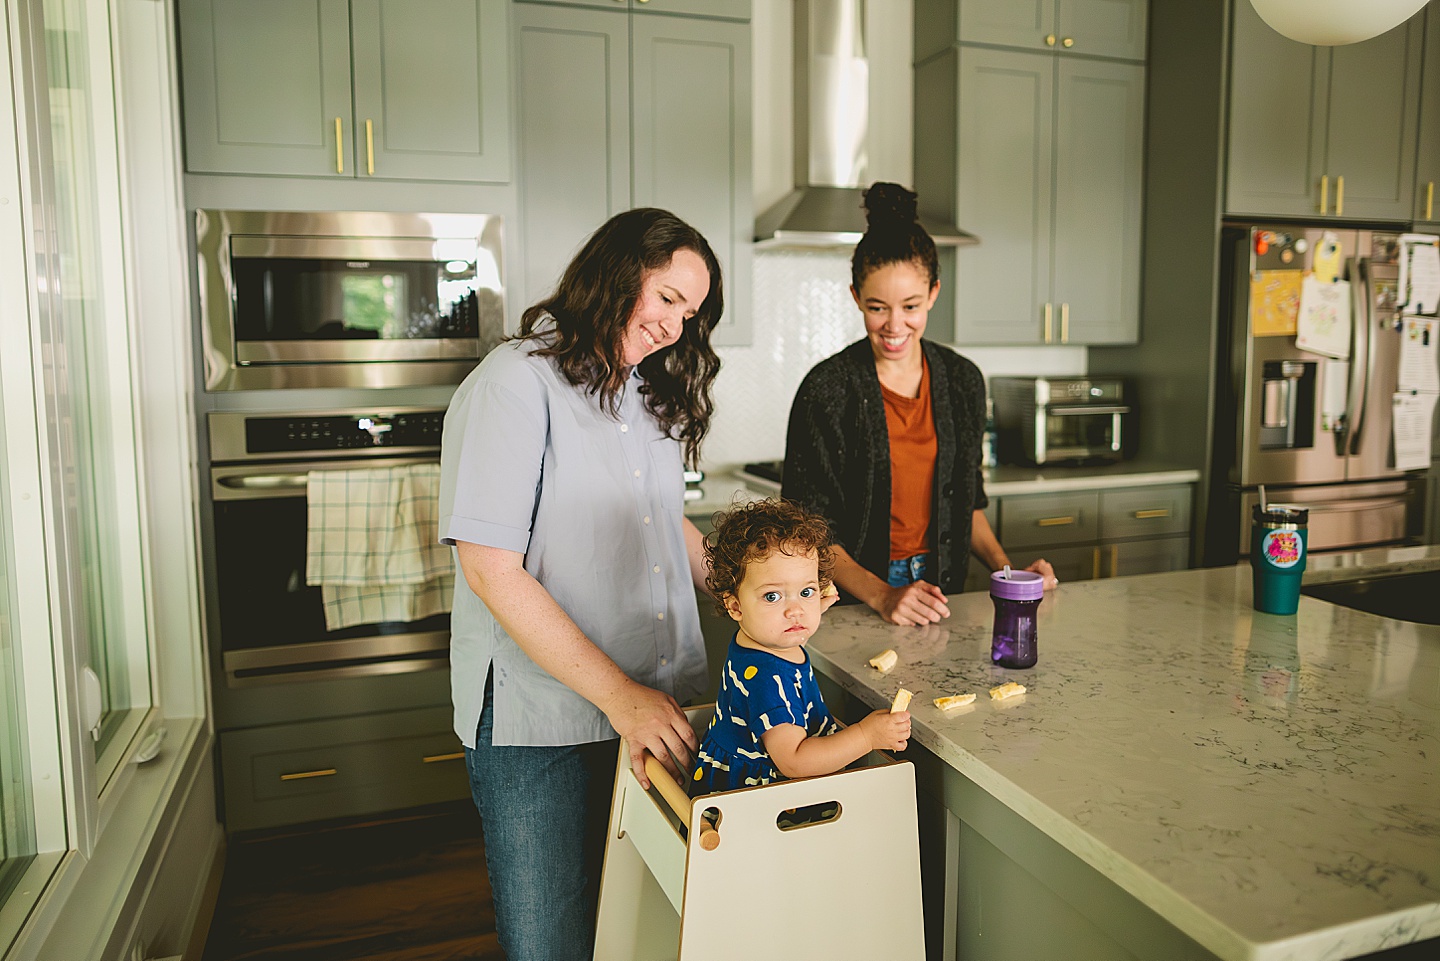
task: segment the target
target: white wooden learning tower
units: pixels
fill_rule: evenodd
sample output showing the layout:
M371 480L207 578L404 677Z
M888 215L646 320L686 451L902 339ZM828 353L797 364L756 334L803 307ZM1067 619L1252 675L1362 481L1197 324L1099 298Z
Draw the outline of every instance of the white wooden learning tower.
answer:
M737 958L918 961L924 957L914 766L873 752L860 767L821 777L791 780L692 799L653 758L646 767L654 788L644 791L631 768L628 745L622 738L600 889L595 960L606 961L731 961ZM832 808L838 803L838 815L784 830L776 822L781 815L808 808ZM710 718L713 705L687 711L699 735Z

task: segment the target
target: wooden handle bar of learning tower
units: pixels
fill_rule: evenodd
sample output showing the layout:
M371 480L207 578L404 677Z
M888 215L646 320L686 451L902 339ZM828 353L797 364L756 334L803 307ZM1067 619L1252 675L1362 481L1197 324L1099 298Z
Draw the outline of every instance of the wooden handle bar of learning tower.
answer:
M652 783L659 791L662 797L687 827L691 822L693 802L659 761L651 755L647 754L645 760L645 770ZM700 831L700 846L706 850L714 850L719 844L719 835L714 825L702 819Z

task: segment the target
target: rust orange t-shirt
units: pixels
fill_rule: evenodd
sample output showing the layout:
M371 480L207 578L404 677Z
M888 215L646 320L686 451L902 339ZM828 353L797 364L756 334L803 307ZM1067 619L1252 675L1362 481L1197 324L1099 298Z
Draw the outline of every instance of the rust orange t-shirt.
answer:
M930 392L930 372L922 357L922 373L918 397L905 397L881 385L889 440L891 467L890 560L902 559L925 553L929 548L927 536L930 521L937 446Z

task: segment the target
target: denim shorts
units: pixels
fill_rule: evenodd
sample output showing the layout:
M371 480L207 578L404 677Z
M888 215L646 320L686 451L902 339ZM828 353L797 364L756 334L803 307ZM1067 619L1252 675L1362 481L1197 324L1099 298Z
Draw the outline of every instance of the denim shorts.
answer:
M890 561L888 571L888 585L894 587L902 587L920 580L924 578L927 571L929 558L928 552L907 558Z
M618 739L570 746L496 746L492 744L493 686L487 677L484 703L474 749L465 749L472 795L480 814L499 941L509 961L588 961L592 958L599 885L618 750Z

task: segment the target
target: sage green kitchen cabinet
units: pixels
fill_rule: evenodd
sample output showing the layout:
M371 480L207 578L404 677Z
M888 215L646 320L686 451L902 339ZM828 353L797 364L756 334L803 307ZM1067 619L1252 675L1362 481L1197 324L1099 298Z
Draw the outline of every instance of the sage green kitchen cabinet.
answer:
M917 61L955 42L974 43L1039 51L1054 50L1084 55L1136 61L1146 59L1148 0L916 0L916 21L926 23L926 31L916 33Z
M1148 485L1029 494L1010 494L991 497L992 524L1013 565L1022 569L1041 557L1049 561L1061 583L1184 569L1189 565L1193 483ZM966 590L986 590L988 574L976 560L972 562Z
M1425 12L1425 51L1423 61L1423 77L1420 102L1419 146L1416 179L1416 195L1413 219L1420 223L1433 225L1440 221L1440 206L1435 195L1440 185L1440 6L1432 0Z
M698 229L712 245L724 273L725 312L711 339L717 345L746 344L750 340L749 297L753 204L751 200L750 36L748 23L709 18L662 15L626 7L579 9L528 2L514 4L520 179L520 236L523 264L522 303L535 303L553 289L561 271L588 235L608 217L636 205L666 208Z
M915 178L922 205L928 200L982 240L956 254L956 342L968 344L1093 344L1133 342L1137 338L1143 171L1145 69L1139 64L957 44L916 68ZM953 121L933 115L953 104Z
M523 0L523 2L542 3L553 3L566 5L626 10L642 10L646 12L690 16L696 16L748 21L751 16L751 0Z
M505 183L510 179L508 32L505 0L180 0L179 13L187 169L193 172Z
M1251 217L1284 216L1406 221L1412 219L1424 16L1420 15L1368 42L1320 48L1285 38L1266 25L1247 0L1235 0L1230 85L1229 140L1225 208L1230 215Z

